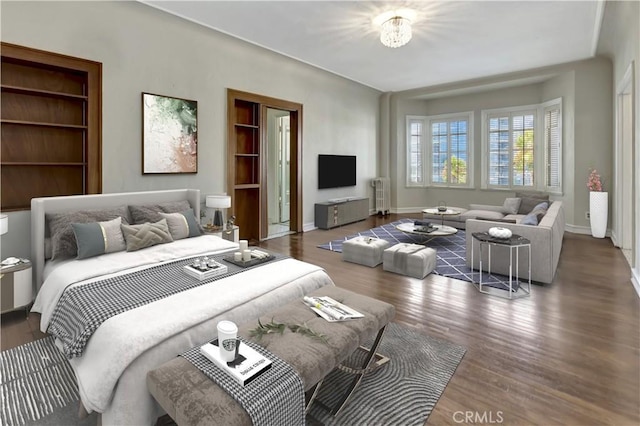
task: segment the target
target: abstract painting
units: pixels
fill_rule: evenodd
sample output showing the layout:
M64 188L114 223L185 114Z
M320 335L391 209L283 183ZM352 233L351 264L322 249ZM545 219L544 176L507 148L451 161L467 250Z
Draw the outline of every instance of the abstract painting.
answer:
M142 174L197 173L197 102L189 100L146 93L142 93L143 121Z

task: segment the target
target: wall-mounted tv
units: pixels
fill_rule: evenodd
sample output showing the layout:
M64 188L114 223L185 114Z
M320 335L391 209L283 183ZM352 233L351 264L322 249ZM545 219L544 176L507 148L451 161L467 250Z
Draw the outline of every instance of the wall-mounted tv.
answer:
M335 188L337 187L356 186L356 156L344 155L326 155L320 154L318 157L318 189Z

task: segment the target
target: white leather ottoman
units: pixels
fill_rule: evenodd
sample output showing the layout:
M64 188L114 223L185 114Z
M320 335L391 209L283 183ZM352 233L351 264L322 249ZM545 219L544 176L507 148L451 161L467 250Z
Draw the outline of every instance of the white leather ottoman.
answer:
M383 262L383 253L390 243L384 240L372 237L359 236L344 242L342 246L342 257L343 261L353 262L371 267L375 267Z
M385 250L383 256L383 270L412 277L422 279L433 271L436 266L436 250L421 245L404 243L399 243Z

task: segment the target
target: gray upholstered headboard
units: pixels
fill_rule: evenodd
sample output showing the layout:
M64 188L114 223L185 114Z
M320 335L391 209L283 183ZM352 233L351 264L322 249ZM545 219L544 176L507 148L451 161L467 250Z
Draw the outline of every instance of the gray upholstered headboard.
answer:
M171 190L104 194L35 198L31 200L31 260L33 267L35 288L38 292L43 282L43 272L45 261L45 238L48 232L45 215L49 213L59 213L80 210L94 210L104 208L111 208L119 206L136 204L137 205L185 200L189 202L195 213L195 217L199 219L200 207L200 191L195 189Z

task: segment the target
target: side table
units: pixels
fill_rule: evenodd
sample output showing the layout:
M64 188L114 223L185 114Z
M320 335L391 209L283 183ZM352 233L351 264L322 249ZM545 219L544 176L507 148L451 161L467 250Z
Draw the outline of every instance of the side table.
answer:
M30 261L26 259L20 259L18 263L7 265L2 265L0 269L0 290L1 294L0 303L0 313L3 313L17 310L25 307L27 318L29 313L29 306L33 301L32 274L32 266Z
M473 259L473 242L479 241L479 273L480 277L478 283L473 282L481 293L490 294L510 299L530 296L531 288L531 244L529 240L519 235L514 234L509 238L496 238L491 236L485 232L476 232L472 234L471 265L473 269L474 264ZM487 290L482 287L487 285L482 283L483 265L483 246L488 246L488 264L487 273L491 275L491 250L493 246L500 246L509 249L509 281L508 296L505 296L502 292ZM528 256L528 280L526 288L520 284L524 284L519 280L519 252L521 248L526 248ZM514 254L516 267L515 278L513 274ZM514 283L518 283L518 288L514 289Z
M234 225L231 230L226 230L208 231L207 228L204 228L206 234L215 235L220 237L226 240L234 242L239 242L239 227Z

